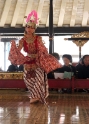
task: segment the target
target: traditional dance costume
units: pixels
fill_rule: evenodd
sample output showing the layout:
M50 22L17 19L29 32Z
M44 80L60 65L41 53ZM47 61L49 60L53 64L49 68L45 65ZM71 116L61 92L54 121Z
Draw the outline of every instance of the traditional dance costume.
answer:
M26 35L24 35L24 36L19 42L19 46L17 47L14 40L13 42L12 40L11 47L9 55L9 59L13 64L22 65L23 63L24 67L24 81L27 87L30 92L30 96L29 97L33 99L38 99L42 102L44 103L46 102L45 99L47 98L48 94L48 88L47 73L51 72L51 71L61 67L61 66L57 59L48 53L48 52L43 42L42 43L42 38L40 36L34 35L32 36L34 37L33 42L29 42L31 41L31 38L26 38ZM25 56L20 52L22 47L27 54L27 56ZM33 25L32 22L29 22L28 25Z

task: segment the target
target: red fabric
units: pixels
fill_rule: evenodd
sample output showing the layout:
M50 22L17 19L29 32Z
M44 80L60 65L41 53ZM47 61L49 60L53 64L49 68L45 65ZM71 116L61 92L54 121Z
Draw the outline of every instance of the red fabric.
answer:
M11 63L18 65L24 64L26 61L30 61L30 58L26 56L26 57L22 54L16 46L15 42L12 42L11 47L9 54L9 55L8 59L12 62Z
M23 44L24 48L24 51L27 52L28 52L28 47L26 42L25 39Z
M61 67L61 65L58 61L58 60L55 59L52 55L48 54L41 54L41 56L39 58L40 66L44 69L46 73L48 73L56 69Z
M48 73L56 69L61 67L61 65L56 58L49 54L48 53L48 52L42 41L38 41L38 38L40 37L37 36L35 41L33 43L29 44L24 40L23 42L24 46L24 51L28 53L29 54L33 54L35 53L39 55L34 59L31 58L27 56L25 57L19 50L16 46L15 42L12 42L10 51L9 55L9 59L12 63L17 65L24 64L29 64L31 65L29 66L33 66L31 64L34 64L39 66L41 68L47 73Z
M30 54L31 52L31 51L29 51L29 46L30 48L31 44L30 45L26 42L27 41L23 39L23 43L24 51ZM36 36L36 38L34 42L35 46L35 51L37 54L37 46L38 48L37 44L37 40L38 36ZM33 44L32 42L32 46L33 48ZM32 54L33 52L32 50L32 52Z
M27 61L23 63L25 64L36 64L36 60L30 60L32 61Z
M48 73L56 69L61 67L62 66L55 57L49 54L48 53L47 49L44 45L43 42L37 42L37 47L39 56L38 57L40 67L44 69L46 73Z

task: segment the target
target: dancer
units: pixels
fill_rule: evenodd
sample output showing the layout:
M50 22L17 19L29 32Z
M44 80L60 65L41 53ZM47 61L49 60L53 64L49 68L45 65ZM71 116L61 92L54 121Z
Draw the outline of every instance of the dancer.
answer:
M59 64L58 60L54 58L54 57L49 54L48 53L48 52L42 41L42 38L39 36L35 35L35 31L37 23L38 23L38 19L36 11L33 10L27 17L26 22L27 22L24 33L24 37L19 41L19 45L17 46L16 47L15 41L11 41L11 47L9 55L9 60L13 63L19 65L23 64L24 66L24 81L27 87L30 92L30 97L29 95L30 101L30 103L35 103L33 102L41 101L42 103L46 103L46 98L47 98L49 94L48 92L48 88L47 73L52 72L50 71L57 69L55 68L60 68L61 65ZM20 52L23 47L24 50L27 54L27 56L25 56Z

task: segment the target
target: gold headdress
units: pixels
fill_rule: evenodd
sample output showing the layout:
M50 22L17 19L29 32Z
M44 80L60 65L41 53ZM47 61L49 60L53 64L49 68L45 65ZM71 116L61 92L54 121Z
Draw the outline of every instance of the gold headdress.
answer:
M26 22L27 22L27 26L31 26L32 28L36 28L37 27L38 19L37 13L34 9L27 17Z

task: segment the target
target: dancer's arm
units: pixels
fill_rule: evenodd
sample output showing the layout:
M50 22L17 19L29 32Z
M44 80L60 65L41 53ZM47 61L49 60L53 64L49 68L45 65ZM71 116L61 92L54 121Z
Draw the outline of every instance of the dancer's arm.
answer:
M11 40L11 43L12 47L15 46L17 46L15 47L19 49L19 51L22 49L23 45L23 37L20 41L19 39L19 44L16 44L15 40Z
M20 41L19 39L19 43L17 47L19 50L20 52L23 47L23 37Z
M38 44L38 51L43 53L48 54L48 51L44 44L42 40L42 37L38 36L38 40L37 38Z

